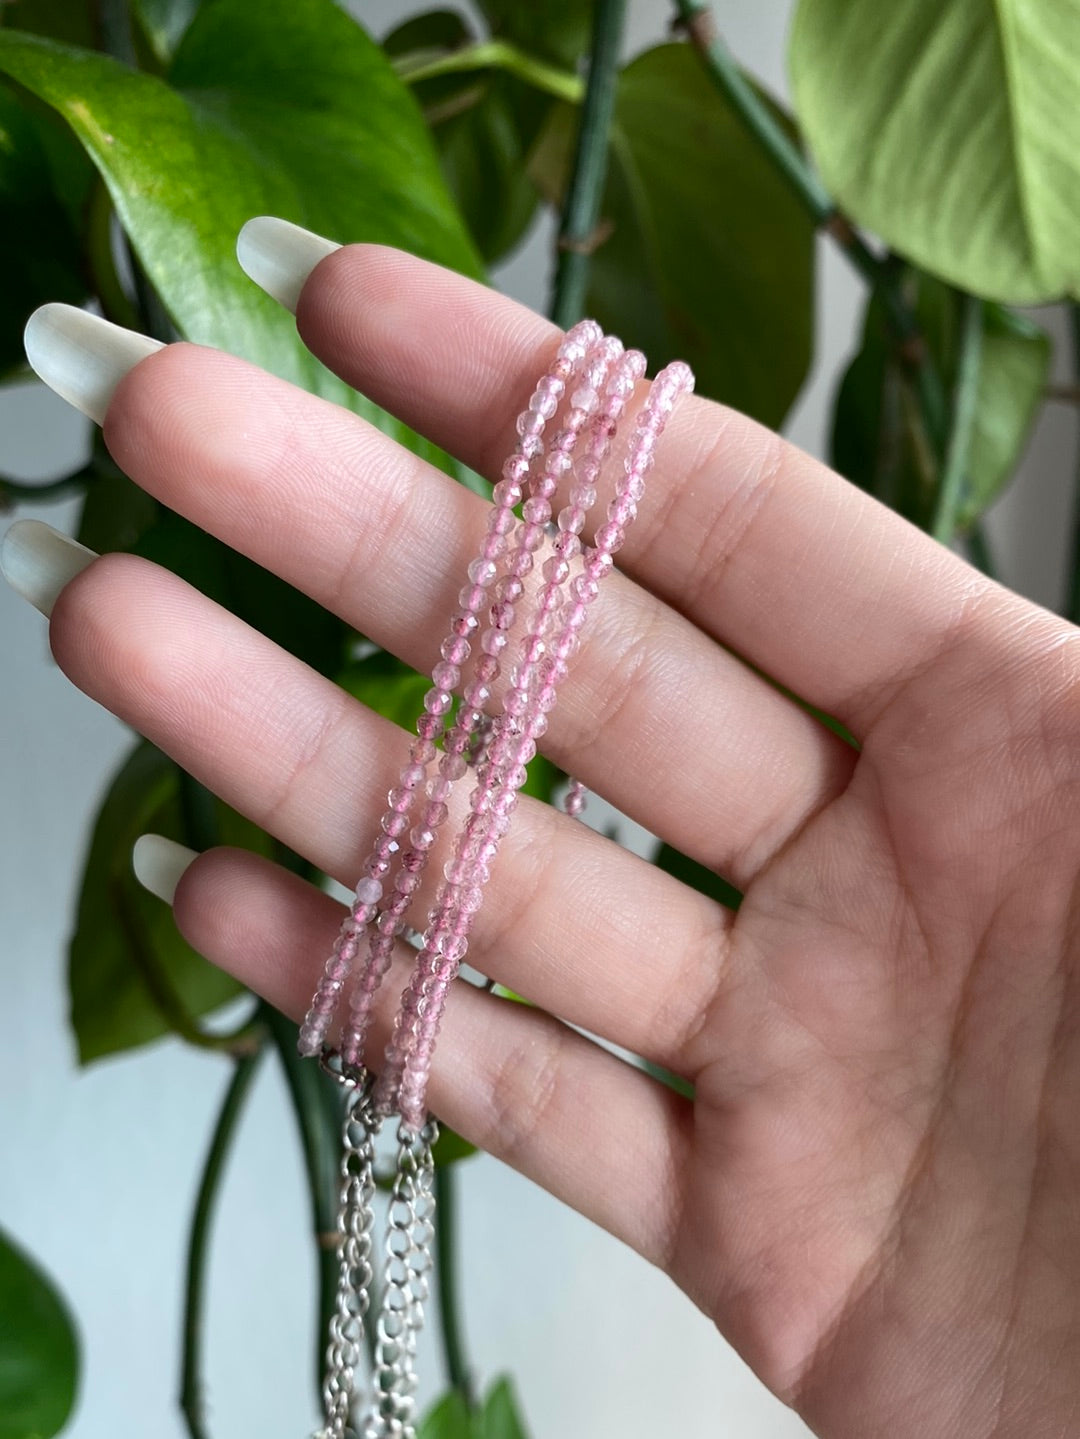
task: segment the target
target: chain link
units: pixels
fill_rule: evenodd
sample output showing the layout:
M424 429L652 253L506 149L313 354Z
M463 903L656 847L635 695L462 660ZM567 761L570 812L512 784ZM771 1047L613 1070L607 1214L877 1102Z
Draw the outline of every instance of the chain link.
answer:
M434 1233L434 1164L431 1152L439 1130L432 1120L420 1132L403 1124L399 1127L397 1164L387 1221L382 1299L376 1329L374 1389L372 1402L361 1430L362 1439L415 1439L413 1416L417 1386L416 1363L417 1344L429 1293Z
M330 1320L323 1391L325 1425L315 1439L346 1439L354 1433L349 1423L355 1399L357 1372L362 1355L365 1322L370 1300L372 1277L372 1232L374 1221L374 1141L380 1124L371 1111L371 1085L367 1078L341 1077L346 1090L342 1131L341 1181L337 1222L338 1281L334 1309Z

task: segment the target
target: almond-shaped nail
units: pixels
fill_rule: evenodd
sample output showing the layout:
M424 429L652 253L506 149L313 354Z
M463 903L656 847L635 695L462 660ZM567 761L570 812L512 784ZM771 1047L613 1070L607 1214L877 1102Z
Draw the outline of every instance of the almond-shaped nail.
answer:
M300 294L307 279L317 264L341 246L288 221L268 216L261 216L249 220L240 231L237 240L237 258L241 267L251 279L287 309L295 313Z
M67 304L51 303L38 308L29 318L24 333L24 346L29 363L41 379L60 396L100 425L103 419L118 384L135 364L163 347L162 342L124 328L88 312Z
M197 856L197 852L169 838L154 834L144 834L137 839L132 849L132 866L136 877L143 887L171 906L181 877Z
M43 522L30 519L20 519L11 524L0 542L0 572L12 588L48 618L62 589L97 557L97 553Z

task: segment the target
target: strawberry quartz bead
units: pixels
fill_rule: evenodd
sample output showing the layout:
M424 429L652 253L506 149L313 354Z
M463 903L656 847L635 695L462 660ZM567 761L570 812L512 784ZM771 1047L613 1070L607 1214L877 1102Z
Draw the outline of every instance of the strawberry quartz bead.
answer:
M585 563L584 584L559 611L562 627L552 647L552 658L538 661L542 681L535 691L523 683L520 669L503 705L507 721L524 725L524 735L503 728L496 738L486 776L478 780L479 803L474 806L474 815L488 820L487 843L495 843L494 820L509 811L508 800L526 776L521 761L533 713L548 711L555 703L557 686L566 672L565 658L571 652L601 580L612 566L611 549L624 541L623 527L610 519L599 530ZM413 979L424 966L424 977L414 986L407 1002L412 1025L419 1028L411 1051L402 1043L394 1050L393 1083L401 1116L412 1125L423 1121L426 1083L445 1000L454 973L453 966L434 963L426 950L421 953ZM651 444L640 444L643 433L654 440L679 396L692 386L692 377L687 366L671 366L655 381L633 436L625 465L628 477L641 476L651 455ZM467 936L473 911L460 905L455 915L437 911L437 923ZM540 616L554 605L548 603L548 590L557 592L564 578L561 566L554 566L536 606ZM574 780L567 797L571 812L579 813L584 804L584 789ZM475 828L460 839L454 857L477 843ZM522 666L529 667L525 655L534 650L531 635L523 647ZM380 1083L385 1104L391 1091L385 1073ZM426 1002L420 1008L418 995L425 994ZM492 795L489 790L500 783L503 787ZM534 635L543 627L531 624Z
M550 371L542 377L518 423L519 445L503 465L500 493L491 512L480 556L468 568L469 585L459 595L460 610L452 617L448 635L441 648L442 663L433 674L434 687L424 698L425 713L417 727L420 738L430 744L433 752L423 751L424 760L411 755L413 766L429 763L452 706L452 693L461 679L460 666L471 653L470 637L481 627L478 616L487 604L487 588L497 575L498 562L517 523L512 507L519 502L531 459L542 450L541 436L565 392L566 383L581 371L592 348L602 341L602 333L594 321L583 321L569 331L560 344ZM343 1039L343 1058L355 1065L361 1064L363 1034L367 1027L374 992L387 962L384 933L372 941L368 958L370 974L356 989ZM421 832L433 834L448 812L442 800L438 810L426 809ZM399 913L402 895L413 891L415 883L405 892L396 881L385 911ZM412 773L398 788L412 792L418 787L423 776ZM320 1018L327 1013L326 993L320 1001L316 994ZM314 1029L325 1035L326 1023L316 1022ZM414 846L413 852L426 853L426 847ZM474 700L478 700L482 689L473 689ZM398 880L406 872L399 865ZM452 784L453 776L440 772ZM483 677L474 684L487 685Z

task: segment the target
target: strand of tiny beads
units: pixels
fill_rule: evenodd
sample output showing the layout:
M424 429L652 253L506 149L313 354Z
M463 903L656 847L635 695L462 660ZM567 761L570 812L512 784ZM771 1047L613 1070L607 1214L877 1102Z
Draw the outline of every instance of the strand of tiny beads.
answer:
M502 560L507 560L506 539L514 542L504 576L497 579L499 562L485 553L469 565L470 584L458 596L464 613L480 615L487 608L488 624L478 631L480 654L455 722L446 734L437 777L427 780L428 802L400 860L391 897L378 917L365 971L355 987L341 1044L342 1062L359 1068L376 990L391 961L394 942L448 814L448 804L456 780L465 774L470 741L486 716L484 709L500 672L500 654L513 613L512 598L520 593L543 535L542 492L553 493L579 439L590 412L575 403L580 387L571 398L569 415L551 443L539 475L529 480L530 494L523 507L523 519L500 534ZM424 699L448 710L470 651L470 641L455 633L443 647L444 660L433 670L434 689ZM580 377L582 388L601 383L622 345L601 335L588 350ZM516 457L512 456L496 489L494 514L514 515L512 506L522 500L522 480L505 478L505 473ZM562 389L555 395L549 382L542 417L545 421L554 414ZM409 796L403 787L390 793L391 815ZM485 603L493 585L494 604ZM529 409L526 424L539 412Z
M642 357L585 320L568 332L517 423L519 442L502 468L479 555L470 564L407 758L299 1035L300 1052L318 1057L345 1089L338 1238L339 1279L327 1351L324 1439L415 1439L416 1351L432 1266L435 1121L426 1112L427 1081L446 1000L461 963L501 839L506 831L591 605L636 513L657 442L678 400L694 387L689 367L677 361L657 375L636 418L605 518L586 545L581 537L597 497L597 485L624 410L646 368ZM376 1082L365 1066L365 1047L377 991L390 966L428 863L450 814L449 799L471 762L477 767L467 815L454 836ZM358 1421L356 1387L373 1279L375 1143L383 1121L399 1115L395 1172L385 1233L379 1306L374 1318L372 1392ZM350 979L353 983L338 1051L329 1049L330 1027ZM488 714L514 632L521 631L497 713ZM580 814L585 788L573 779L564 802L569 814ZM535 587L528 583L548 531L554 535ZM568 481L568 501L552 527L552 501ZM545 450L543 433L564 403L566 413ZM455 691L462 699L452 720Z
M417 789L435 752L435 741L441 736L453 696L436 686L425 699L425 713L417 722L418 739L413 743L396 791L391 791L391 803L356 886L355 895L299 1032L299 1051L306 1056L316 1056L323 1050L338 1000L349 977L365 933L374 917L400 836L409 828L409 812ZM542 433L557 406L567 382L577 374L589 349L603 337L599 325L585 319L566 333L549 372L538 382L528 407L518 418L519 444L503 468L504 491L493 504L480 561L495 560L505 547L505 535L513 526L514 490L528 472L530 461L542 450ZM453 615L443 648L465 656L469 652L469 635L477 626L476 615L486 597L486 587L471 583L484 591L476 610L463 609ZM369 981L372 994L382 977L379 973Z

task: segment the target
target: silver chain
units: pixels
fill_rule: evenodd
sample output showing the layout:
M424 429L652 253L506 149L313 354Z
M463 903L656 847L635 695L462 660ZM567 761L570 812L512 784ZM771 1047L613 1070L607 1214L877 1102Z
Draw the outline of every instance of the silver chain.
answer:
M355 1399L356 1378L363 1351L365 1322L370 1300L372 1277L372 1232L374 1220L374 1141L379 1126L370 1108L371 1086L366 1076L361 1079L341 1078L346 1088L342 1133L341 1178L337 1223L338 1281L334 1309L330 1321L323 1392L325 1425L315 1439L343 1439L354 1434L349 1422Z
M417 1343L428 1296L434 1234L434 1164L431 1152L439 1130L432 1120L419 1132L404 1124L399 1128L397 1164L388 1215L381 1305L376 1327L374 1389L372 1402L361 1430L362 1439L416 1439L413 1415L417 1385L416 1366Z

